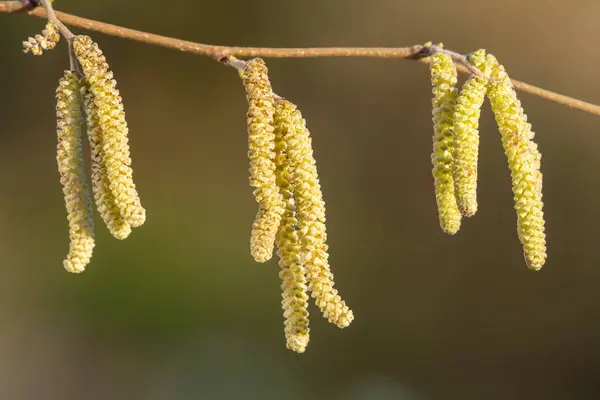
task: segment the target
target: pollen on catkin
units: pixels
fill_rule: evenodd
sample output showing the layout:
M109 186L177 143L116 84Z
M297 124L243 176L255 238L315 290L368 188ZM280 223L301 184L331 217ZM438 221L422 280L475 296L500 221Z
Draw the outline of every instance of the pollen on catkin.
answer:
M300 239L298 233L298 221L296 217L296 207L293 195L293 189L291 181L293 172L288 161L285 136L287 132L276 127L275 131L276 137L276 168L277 183L284 199L285 209L277 235L277 253L279 257L279 265L281 269L279 275L282 281L282 305L285 320L284 324L287 348L299 353L304 353L309 341L309 331L307 281Z
M477 195L478 162L479 140L479 133L478 129L481 107L488 89L488 81L478 75L471 75L464 84L457 99L454 114L454 132L453 175L455 195L460 212L464 217L469 217L475 214L478 208ZM469 62L485 74L490 74L485 61L485 50L478 50L468 57Z
M145 210L142 206L134 182L128 140L128 129L121 97L106 60L97 44L89 36L76 36L73 42L73 48L92 92L97 109L98 120L102 133L103 158L107 173L109 186L123 220L133 227L139 227L145 222L146 214Z
M494 56L488 54L486 58L491 68L491 77L501 81L491 82L488 95L502 139L503 145L511 173L514 198L517 217L517 228L518 236L523 246L526 264L530 269L537 270L541 269L547 257L546 251L545 224L543 211L542 190L541 155L533 141L534 134L518 99L512 83L503 66L499 65Z
M243 82L249 107L247 114L248 146L248 156L250 163L250 185L255 188L254 195L260 208L253 224L250 243L251 256L258 262L266 262L272 258L276 236L284 210L283 199L276 182L275 151L275 137L273 124L274 104L274 97L268 76L268 70L263 60L257 58L248 61L243 76Z
M353 313L341 298L334 286L334 277L330 269L328 258L328 247L326 243L325 208L310 138L306 123L301 114L294 104L284 100L277 100L277 107L275 115L275 121L276 129L285 132L286 151L292 174L291 180L296 208L297 224L303 258L309 284L308 288L325 318L330 322L341 328L347 327L354 319Z
M430 67L433 97L432 101L434 133L433 140L433 152L431 158L433 166L432 174L434 178L435 192L438 210L440 225L443 231L449 234L454 234L459 230L461 222L461 215L455 198L453 176L452 178L454 145L453 128L455 103L458 93L455 87L457 80L457 73L456 68L450 56L442 53L437 53L431 56Z
M54 23L47 23L44 29L41 34L36 34L35 37L29 37L27 41L22 42L24 50L22 51L25 53L31 52L34 55L42 55L44 50L50 50L54 48L58 42L60 38L60 34L57 27Z
M90 262L95 244L94 237L94 224L90 190L87 181L83 156L82 143L82 126L85 122L82 115L82 101L80 89L83 83L76 73L66 70L64 77L60 79L56 93L57 129L57 162L67 210L69 225L70 247L68 254L63 264L67 271L77 273L83 272L85 268Z
M108 173L104 161L103 138L102 130L100 126L98 109L94 101L94 96L86 82L82 88L82 93L84 101L84 108L87 119L87 134L90 146L91 162L92 187L97 210L112 236L118 239L122 240L128 237L131 232L131 225L124 220L120 213L113 194L110 188Z

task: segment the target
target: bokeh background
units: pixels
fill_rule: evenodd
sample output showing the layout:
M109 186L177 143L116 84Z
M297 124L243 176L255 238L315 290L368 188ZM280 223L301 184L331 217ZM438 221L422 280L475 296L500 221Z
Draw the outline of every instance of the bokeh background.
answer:
M328 210L330 258L338 287L357 317L343 332L328 323L311 307L311 342L304 356L285 350L277 263L255 264L248 253L249 232L256 208L248 183L244 91L236 72L202 57L95 34L115 73L127 110L136 180L149 220L123 243L112 238L98 221L96 252L87 272L77 276L66 273L61 264L68 247L68 228L55 157L54 87L68 63L64 44L40 58L21 54L20 42L43 28L43 20L26 16L1 14L0 23L0 399L367 399L423 400L428 399L597 399L600 395L600 118L524 94L521 98L543 154L549 259L541 273L526 270L517 236L508 168L488 104L481 120L480 211L453 238L440 232L431 176L431 99L428 69L421 64L399 60L353 59L267 60L275 90L298 104L309 123ZM318 1L286 2L272 0L90 1L56 0L56 9L129 27L205 43L262 46L404 46L434 40L462 53L484 47L497 56L514 78L600 104L598 0L569 2L541 0L492 2L425 0Z

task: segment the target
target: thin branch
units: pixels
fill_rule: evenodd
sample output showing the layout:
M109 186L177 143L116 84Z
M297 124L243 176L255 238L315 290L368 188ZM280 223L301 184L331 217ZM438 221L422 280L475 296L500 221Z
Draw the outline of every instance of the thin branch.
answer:
M53 8L51 0L39 0L40 5L45 9L48 21L53 24L56 25L61 35L64 37L68 44L68 50L70 65L70 70L83 76L81 72L78 67L78 63L73 47L73 41L75 36L58 18Z
M470 63L467 58L467 56L435 45L426 44L420 51L420 56L425 57L431 56L437 53L447 54L453 61L454 59L455 64L463 66L466 70L461 69L461 71L476 75L481 77L487 80L493 81L497 81L496 79L492 79Z
M231 56L236 57L294 58L329 57L366 57L414 60L428 62L428 59L419 54L424 46L418 45L408 47L390 48L362 47L280 48L264 48L209 45L144 32L88 19L57 11L55 15L64 24L105 34L186 52L207 56L219 62L239 68L230 62ZM516 89L567 106L600 116L600 106L516 80L511 80ZM21 11L29 5L22 2L8 1L0 1L0 11L5 13ZM28 11L29 15L46 18L46 12L42 7L38 7ZM472 73L466 66L459 64L458 69L463 72Z
M58 27L59 31L64 38L69 41L73 40L75 36L59 19L56 14L53 8L51 0L40 0L40 4L42 5L45 10L48 22L55 24Z
M20 1L5 1L1 2L0 7L0 12L11 13L15 13L29 11L36 7L35 5L31 4L27 1Z

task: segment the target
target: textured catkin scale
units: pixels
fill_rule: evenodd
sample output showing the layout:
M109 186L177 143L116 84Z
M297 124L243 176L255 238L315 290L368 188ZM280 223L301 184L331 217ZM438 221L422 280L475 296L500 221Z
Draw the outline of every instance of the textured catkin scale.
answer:
M547 257L546 251L545 224L543 211L542 190L541 156L536 144L532 141L534 136L533 132L510 80L504 69L493 56L488 54L486 62L491 66L491 77L502 80L498 82L491 82L488 94L499 130L511 173L514 198L517 217L517 230L519 239L523 245L525 261L529 268L535 270L541 269Z
M306 350L309 340L309 331L307 282L305 266L303 264L302 249L298 235L295 202L293 196L293 189L291 184L292 172L287 156L285 136L288 133L284 125L280 124L275 127L276 175L277 183L284 200L285 209L277 235L277 243L280 271L279 275L282 282L282 306L285 320L284 324L287 348L302 354Z
M275 161L275 137L273 124L274 104L274 95L268 77L268 71L263 59L253 59L248 61L243 76L243 81L249 108L247 114L248 144L248 156L250 164L250 185L255 188L254 195L259 206L259 210L253 224L250 243L251 256L258 262L266 262L272 258L276 236L284 210L283 199L276 182Z
M432 98L434 131L433 142L433 152L431 158L433 167L432 174L434 178L435 192L438 210L440 225L443 231L449 234L454 234L460 229L461 221L461 215L455 198L453 176L453 154L454 150L453 123L455 103L458 93L455 87L457 80L457 71L450 56L440 53L432 55L430 65L433 99Z
M334 286L334 277L330 270L328 259L328 247L326 243L325 208L308 129L300 112L292 103L282 100L278 100L275 118L277 129L285 132L286 152L291 171L291 182L296 209L297 226L300 239L302 256L306 270L309 284L308 288L325 318L330 322L341 328L347 327L354 319L353 313L339 295Z
M39 34L35 35L35 37L29 37L27 41L22 42L23 46L23 52L26 53L30 52L34 55L42 55L44 50L50 50L54 48L58 42L60 38L60 34L56 25L52 23L47 23L41 35Z
M82 127L84 121L81 109L82 105L81 90L83 82L74 72L66 71L64 77L60 79L56 93L57 129L57 162L67 210L69 225L70 247L68 254L63 263L67 271L77 273L83 272L85 268L90 262L95 244L94 237L94 224L90 190L87 181L83 156L82 143Z
M128 237L131 232L131 225L124 221L121 215L113 194L110 189L110 184L108 175L104 161L103 139L102 130L98 121L99 116L97 107L94 101L94 96L87 83L82 86L82 93L84 101L84 108L87 118L87 134L90 146L92 179L92 186L97 210L112 236L118 239L122 240Z
M454 117L454 134L453 175L455 195L460 212L464 217L469 217L475 214L478 208L477 197L479 134L478 129L481 107L484 101L488 86L487 81L483 78L472 74L464 84L456 102ZM479 50L469 55L469 62L487 75L489 71L485 62L485 50Z
M98 121L102 132L103 158L107 173L110 189L123 220L133 227L139 227L145 222L146 214L145 210L142 206L134 183L128 140L128 129L121 97L106 60L98 46L87 36L78 36L74 39L73 46L76 55L88 82L97 108Z

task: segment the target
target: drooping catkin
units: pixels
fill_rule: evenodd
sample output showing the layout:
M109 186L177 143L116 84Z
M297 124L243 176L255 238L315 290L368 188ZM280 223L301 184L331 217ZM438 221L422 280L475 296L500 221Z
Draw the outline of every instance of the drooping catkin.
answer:
M250 243L251 256L258 262L265 262L271 259L273 252L276 236L284 210L283 199L276 184L275 161L275 137L273 124L274 104L274 97L268 76L268 70L263 60L256 58L248 61L243 76L243 80L249 108L247 114L248 143L249 147L248 156L250 163L250 185L255 188L254 195L260 208L253 224Z
M29 37L27 41L22 42L24 50L24 54L30 52L34 55L42 55L44 50L50 50L54 48L58 42L60 38L60 34L57 26L53 23L48 22L45 27L41 34L36 34L35 37Z
M103 139L102 130L100 126L98 109L94 101L94 96L86 82L82 87L82 91L84 102L84 108L87 118L87 134L90 146L92 179L92 185L96 207L98 211L109 231L116 238L122 240L128 237L131 232L131 225L124 220L120 213L113 194L110 188L109 178L104 160Z
M145 222L146 214L145 210L142 206L134 182L128 140L128 131L122 100L115 81L104 56L96 43L88 36L76 36L73 42L73 48L93 94L98 114L98 120L102 133L103 158L107 173L109 186L123 220L133 227L141 226Z
M502 139L503 145L511 173L515 205L517 216L517 232L524 249L524 255L527 266L531 269L538 270L542 268L547 257L546 251L545 224L543 211L542 190L541 156L536 143L533 142L534 134L518 99L512 83L503 66L499 65L494 56L488 54L486 58L491 68L491 77L500 80L500 82L491 82L488 95Z
M90 262L95 244L94 237L94 224L90 190L87 181L83 156L82 143L82 126L85 122L82 115L82 101L80 89L83 83L76 73L66 70L64 77L60 79L56 93L57 129L57 162L67 210L69 225L70 247L68 254L63 264L67 271L77 273L83 272L85 268Z
M488 81L478 75L471 75L464 84L457 99L454 115L454 134L453 175L455 195L460 212L464 217L469 217L475 214L478 208L477 197L479 134L478 130L481 107L488 89ZM485 50L478 50L468 57L470 63L484 73L489 75L489 70L485 61Z
M277 182L284 200L285 209L277 235L277 253L279 257L279 265L281 269L279 275L282 281L282 305L285 320L284 324L287 348L299 353L304 353L309 342L308 295L306 272L304 264L301 242L298 232L298 223L292 185L293 173L287 154L287 138L288 132L283 124L278 124L275 128L276 174Z
M433 167L432 174L434 178L435 192L440 224L443 231L449 234L454 234L459 230L461 222L461 215L455 198L453 176L452 178L454 145L453 128L453 122L455 105L458 92L455 86L457 82L457 73L456 68L450 56L442 53L437 53L431 56L430 67L433 97L432 101L434 133L433 138L433 152L431 158Z
M305 121L296 106L286 100L278 100L275 118L277 129L286 132L285 137L288 161L292 170L292 185L296 211L298 232L309 284L308 289L312 292L312 296L326 319L341 328L347 327L354 319L353 313L339 295L334 286L334 277L330 269L328 258L328 247L326 243L325 209L310 137Z

